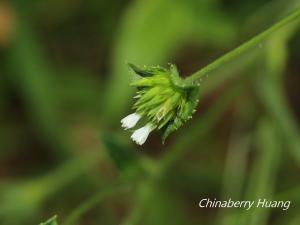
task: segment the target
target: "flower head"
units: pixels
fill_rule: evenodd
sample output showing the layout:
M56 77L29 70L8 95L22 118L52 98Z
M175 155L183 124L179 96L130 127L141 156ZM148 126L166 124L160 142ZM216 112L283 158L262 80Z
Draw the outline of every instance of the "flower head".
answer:
M190 87L184 88L175 84L172 79L172 76L179 76L176 67L172 64L170 68L154 67L140 67L130 64L130 66L136 78L130 85L137 88L137 94L134 98L137 100L133 106L135 113L133 113L121 120L122 126L126 129L133 128L141 117L147 121L147 125L135 131L131 137L135 142L141 145L145 142L150 132L155 129L161 130L163 134L162 136L163 142L170 133L177 129L186 121L191 118L191 116L198 101L197 98L198 88Z

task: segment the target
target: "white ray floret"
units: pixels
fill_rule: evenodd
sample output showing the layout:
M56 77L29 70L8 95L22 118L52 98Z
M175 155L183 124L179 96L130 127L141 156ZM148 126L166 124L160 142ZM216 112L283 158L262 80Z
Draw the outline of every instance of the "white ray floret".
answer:
M154 126L152 124L148 123L148 124L141 128L134 131L135 132L131 135L131 139L135 142L140 145L143 145L147 139L149 134L154 128Z
M141 117L140 115L136 113L132 113L121 120L122 127L126 130L127 129L133 128L137 123L140 119Z

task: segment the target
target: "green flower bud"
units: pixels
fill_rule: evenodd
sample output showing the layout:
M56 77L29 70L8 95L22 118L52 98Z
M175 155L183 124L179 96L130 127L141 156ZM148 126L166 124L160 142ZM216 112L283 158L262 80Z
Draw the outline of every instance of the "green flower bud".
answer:
M198 102L197 98L199 88L192 87L186 88L177 85L172 81L172 77L179 76L176 67L171 64L169 69L156 66L157 67L149 66L140 67L130 64L129 65L136 78L130 85L137 88L137 95L133 98L137 99L133 107L136 112L126 117L121 121L122 125L125 129L132 128L141 117L147 120L147 124L145 127L151 127L151 129L138 129L137 132L132 135L132 139L139 144L143 144L151 131L157 129L162 131L162 140L164 142L168 135L179 128L185 122L190 119Z

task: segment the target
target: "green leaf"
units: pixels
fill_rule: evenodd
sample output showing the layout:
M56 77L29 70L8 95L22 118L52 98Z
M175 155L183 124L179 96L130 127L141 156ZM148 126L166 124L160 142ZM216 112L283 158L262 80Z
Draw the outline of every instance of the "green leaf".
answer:
M136 157L137 157L132 149L127 148L122 145L119 140L111 135L107 134L102 134L102 139L106 148L108 153L117 169L122 171L129 167L131 165L137 164L136 163Z

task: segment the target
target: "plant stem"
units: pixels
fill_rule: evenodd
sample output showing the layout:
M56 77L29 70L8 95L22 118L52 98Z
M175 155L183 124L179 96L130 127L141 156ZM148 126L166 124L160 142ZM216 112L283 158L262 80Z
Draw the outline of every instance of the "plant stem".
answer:
M110 196L116 195L116 193L124 192L128 189L127 188L126 186L118 185L111 185L113 186L109 186L104 189L100 191L96 194L80 205L73 211L65 221L63 224L66 225L71 225L75 224L82 215L98 204L105 199Z
M287 24L299 18L300 16L300 8L298 8L293 12L291 13L287 16L282 19L266 30L257 35L249 40L238 47L227 53L213 62L193 74L184 80L182 78L180 86L185 87L193 87L198 86L203 76L210 74L210 73L223 65L228 62L239 56L251 48L254 48L255 46L259 46L262 41L272 33L276 31ZM177 84L180 82L176 82Z

